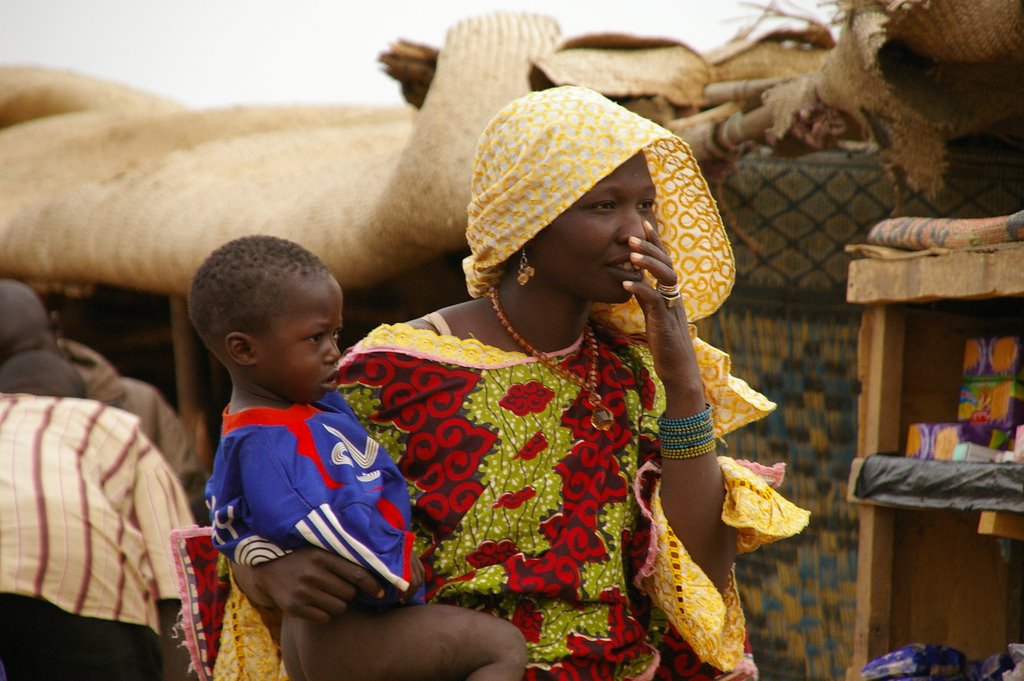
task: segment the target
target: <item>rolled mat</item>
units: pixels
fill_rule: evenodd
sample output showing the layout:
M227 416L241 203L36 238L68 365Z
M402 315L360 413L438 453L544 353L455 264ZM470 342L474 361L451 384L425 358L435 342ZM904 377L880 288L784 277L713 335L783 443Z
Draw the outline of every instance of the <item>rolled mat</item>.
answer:
M884 220L875 225L868 233L866 241L870 244L915 250L938 247L945 248L959 248L1006 243L1024 240L1024 210L1005 216L963 219L951 218L903 217Z

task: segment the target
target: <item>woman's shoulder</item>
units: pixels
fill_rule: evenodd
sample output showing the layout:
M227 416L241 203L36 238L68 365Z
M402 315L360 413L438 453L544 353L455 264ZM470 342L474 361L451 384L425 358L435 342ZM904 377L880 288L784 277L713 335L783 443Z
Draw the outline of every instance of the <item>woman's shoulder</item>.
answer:
M462 338L441 310L441 323L449 328L438 328L436 321L431 321L428 316L407 322L392 324L383 324L375 328L347 352L342 361L343 368L371 357L379 359L391 355L415 358L425 362L432 361L478 369L496 368L524 361L525 357L522 353L503 349L484 342L471 333Z

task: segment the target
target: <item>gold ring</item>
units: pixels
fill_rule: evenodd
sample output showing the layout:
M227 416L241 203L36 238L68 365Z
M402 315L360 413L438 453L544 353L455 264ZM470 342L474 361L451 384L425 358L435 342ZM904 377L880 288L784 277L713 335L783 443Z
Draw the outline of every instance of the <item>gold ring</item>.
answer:
M681 289L678 283L672 286L665 285L660 282L656 284L656 290L664 297L679 296Z
M674 307L677 302L681 299L681 293L677 290L673 295L666 295L665 293L661 293L666 307L670 309Z

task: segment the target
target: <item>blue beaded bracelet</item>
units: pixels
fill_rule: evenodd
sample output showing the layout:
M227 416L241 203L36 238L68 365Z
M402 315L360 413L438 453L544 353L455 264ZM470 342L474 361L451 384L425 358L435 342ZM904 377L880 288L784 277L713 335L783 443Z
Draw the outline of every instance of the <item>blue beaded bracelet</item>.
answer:
M659 417L659 437L661 445L661 453L663 458L677 460L695 458L714 451L716 447L713 426L712 410L709 404L705 409L691 416L680 419L671 419L664 416Z

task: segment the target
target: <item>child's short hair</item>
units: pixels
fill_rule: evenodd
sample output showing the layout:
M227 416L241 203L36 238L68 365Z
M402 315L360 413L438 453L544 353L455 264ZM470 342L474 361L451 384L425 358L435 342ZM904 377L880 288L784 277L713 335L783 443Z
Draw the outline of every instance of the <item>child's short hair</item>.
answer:
M212 350L219 346L220 340L231 331L258 333L267 329L271 319L278 315L287 303L284 287L297 280L331 276L329 268L316 255L297 243L271 235L251 235L229 241L212 252L199 267L193 276L188 297L189 316L203 342Z

